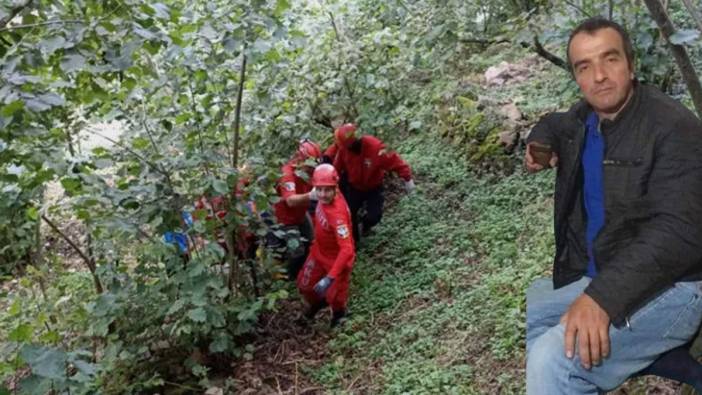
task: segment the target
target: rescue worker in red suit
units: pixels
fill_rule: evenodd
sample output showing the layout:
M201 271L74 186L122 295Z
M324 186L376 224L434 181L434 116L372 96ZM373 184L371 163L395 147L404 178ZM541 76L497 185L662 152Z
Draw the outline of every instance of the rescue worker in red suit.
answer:
M287 275L290 280L297 278L297 274L304 263L309 244L313 236L311 221L307 213L311 201L317 199L309 180L316 165L321 157L321 150L319 145L305 138L299 144L297 151L291 160L282 167L282 175L277 184L277 192L280 199L274 206L275 215L278 223L267 236L268 247L280 252L287 262ZM297 247L290 247L290 240L296 240L298 243L291 243Z
M355 260L355 249L354 242L351 232L351 221L349 209L343 196L339 191L338 186L339 177L333 166L329 164L321 164L315 169L312 179L312 183L319 198L314 218L315 237L308 257L297 278L297 285L300 292L310 306L304 316L305 321L311 321L318 311L329 304L332 312L331 326L334 327L342 323L346 316L346 308L352 267Z
M410 167L396 152L390 152L378 138L367 135L356 138L356 124L344 124L335 130L335 141L338 148L334 162L334 166L340 174L346 174L347 184L344 193L352 215L354 236L357 243L361 235L366 235L372 227L379 223L382 217L384 200L383 193L383 182L386 171L396 172L404 181L407 192L411 193L415 188ZM366 213L365 218L359 218L358 212L365 203Z

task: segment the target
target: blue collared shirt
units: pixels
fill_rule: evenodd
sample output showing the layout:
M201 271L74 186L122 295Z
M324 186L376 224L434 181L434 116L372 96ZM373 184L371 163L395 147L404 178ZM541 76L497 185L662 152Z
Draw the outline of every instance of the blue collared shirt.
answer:
M597 269L594 257L593 248L594 240L604 224L605 217L604 202L603 179L603 164L605 149L605 145L603 137L599 129L599 119L596 113L593 112L588 115L586 122L586 129L585 144L582 157L582 163L584 175L584 203L586 215L586 244L588 255L588 263L586 275L592 278L596 276Z

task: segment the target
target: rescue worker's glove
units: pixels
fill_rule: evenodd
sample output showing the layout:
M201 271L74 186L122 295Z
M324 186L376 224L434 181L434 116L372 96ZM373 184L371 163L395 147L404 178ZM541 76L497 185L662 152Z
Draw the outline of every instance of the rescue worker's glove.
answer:
M316 188L313 188L309 193L309 199L312 201L316 201L318 200L318 196Z
M407 193L410 194L416 189L416 186L412 178L408 181L405 181L405 188Z
M334 279L328 276L324 276L313 288L315 292L320 298L325 297L327 290L332 284L334 280Z

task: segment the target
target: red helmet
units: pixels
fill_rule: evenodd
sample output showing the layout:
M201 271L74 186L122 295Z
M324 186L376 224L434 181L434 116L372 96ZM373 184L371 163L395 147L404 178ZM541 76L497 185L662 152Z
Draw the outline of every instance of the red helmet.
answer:
M336 186L339 180L338 174L335 168L330 164L321 164L316 167L313 174L312 179L312 184L314 187L323 186Z
M336 144L343 147L347 146L349 141L355 139L355 133L357 128L355 124L351 123L347 123L339 127L335 130L335 140Z
M321 157L321 150L320 146L316 143L308 139L303 139L299 144L297 153L302 160L305 160L309 158L320 159Z

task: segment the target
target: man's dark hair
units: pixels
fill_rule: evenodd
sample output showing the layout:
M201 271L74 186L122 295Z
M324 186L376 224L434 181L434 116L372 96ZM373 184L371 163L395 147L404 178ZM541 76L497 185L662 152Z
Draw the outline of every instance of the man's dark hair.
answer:
M631 69L634 67L634 52L632 44L628 34L622 26L615 22L600 16L596 16L587 19L580 23L570 34L566 50L568 65L572 73L572 63L570 57L570 45L573 38L576 34L584 32L590 34L594 34L596 31L607 28L613 29L620 35L627 60Z

